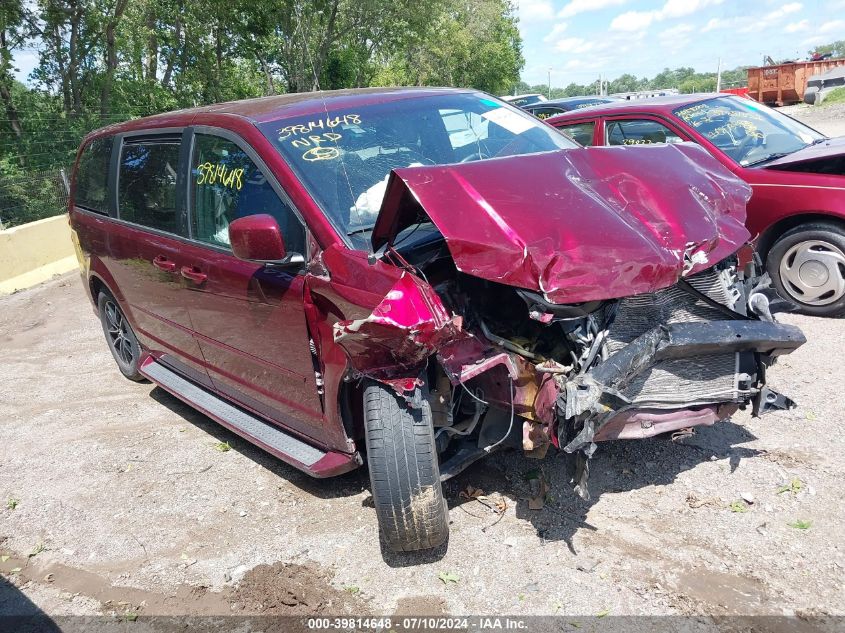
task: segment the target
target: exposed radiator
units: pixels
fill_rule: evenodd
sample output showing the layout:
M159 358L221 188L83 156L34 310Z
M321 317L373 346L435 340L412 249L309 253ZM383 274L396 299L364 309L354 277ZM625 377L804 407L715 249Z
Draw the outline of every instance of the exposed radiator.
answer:
M737 398L737 353L732 353L661 361L635 378L622 393L638 405L656 408L673 408L681 405L700 404L729 401ZM686 322L725 320L728 316L696 299L679 287L674 286L654 293L620 299L615 320L609 330L606 344L608 353L614 353L657 324L670 324ZM717 270L709 269L686 279L692 286L722 304L729 304L729 293L725 282Z

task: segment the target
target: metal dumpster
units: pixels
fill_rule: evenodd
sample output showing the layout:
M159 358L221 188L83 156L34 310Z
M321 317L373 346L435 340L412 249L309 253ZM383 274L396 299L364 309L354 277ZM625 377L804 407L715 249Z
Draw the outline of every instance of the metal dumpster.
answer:
M845 65L845 58L816 61L795 62L747 69L749 96L760 102L768 104L783 105L800 102L803 100L807 79L816 74L824 72L835 67Z

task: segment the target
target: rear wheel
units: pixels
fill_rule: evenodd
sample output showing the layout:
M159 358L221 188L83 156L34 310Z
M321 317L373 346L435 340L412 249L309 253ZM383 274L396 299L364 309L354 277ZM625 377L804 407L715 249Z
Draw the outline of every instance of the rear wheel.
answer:
M442 490L429 403L423 399L421 409L410 408L392 389L374 381L368 381L364 390L365 441L373 495L379 526L388 548L396 552L435 548L448 538L448 512Z
M138 368L140 357L140 346L131 326L116 301L109 293L101 292L98 298L98 306L101 322L108 346L122 374L127 378L134 381L141 381L145 378L139 373Z
M767 258L767 269L780 295L794 303L806 314L818 316L837 316L845 314L845 229L835 224L819 222L801 225L790 230L780 237L769 251Z

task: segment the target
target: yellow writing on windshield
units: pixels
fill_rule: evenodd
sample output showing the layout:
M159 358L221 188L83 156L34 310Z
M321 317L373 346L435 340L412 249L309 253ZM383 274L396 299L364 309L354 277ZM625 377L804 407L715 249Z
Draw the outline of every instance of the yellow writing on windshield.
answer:
M306 137L298 138L292 141L292 146L296 148L301 148L317 146L327 142L335 142L343 137L339 134L330 132L323 133L325 134L310 135Z
M218 184L232 189L241 190L243 183L244 168L238 168L234 169L222 164L214 164L210 162L206 162L199 165L197 169L198 170L197 185L214 185Z
M299 124L290 125L283 127L278 130L278 138L280 142L292 137L311 134L314 130L323 129L332 129L341 125L361 124L361 117L357 114L342 114L344 115L329 116Z
M302 159L308 162L313 162L325 160L331 160L340 156L340 151L335 147L313 147L302 154Z

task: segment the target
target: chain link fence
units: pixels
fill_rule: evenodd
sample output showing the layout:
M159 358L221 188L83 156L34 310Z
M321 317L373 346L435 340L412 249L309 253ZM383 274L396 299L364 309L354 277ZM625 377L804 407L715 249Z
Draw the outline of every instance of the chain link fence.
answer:
M23 177L0 177L0 229L6 228L65 213L67 209L68 199L68 189L67 170L62 167L49 170L35 172Z

